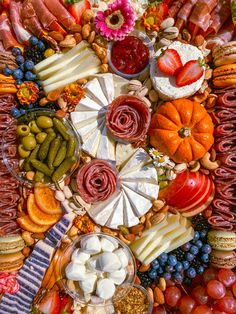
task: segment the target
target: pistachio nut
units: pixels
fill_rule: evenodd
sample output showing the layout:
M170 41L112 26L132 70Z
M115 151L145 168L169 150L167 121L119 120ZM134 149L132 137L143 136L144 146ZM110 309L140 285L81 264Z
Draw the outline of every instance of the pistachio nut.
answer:
M177 38L179 34L179 31L177 27L168 27L170 28L166 28L162 33L162 37L163 37L170 40L173 39Z
M132 80L129 82L128 89L130 91L135 91L139 90L142 86L142 83L138 80Z
M174 26L175 21L174 18L170 17L169 17L164 20L162 22L160 26L161 29L163 30L170 27Z

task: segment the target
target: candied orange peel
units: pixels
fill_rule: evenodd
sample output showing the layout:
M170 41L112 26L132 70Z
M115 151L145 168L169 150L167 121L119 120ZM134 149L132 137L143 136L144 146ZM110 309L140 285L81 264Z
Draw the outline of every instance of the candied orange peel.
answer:
M94 231L94 224L91 219L87 216L86 215L84 216L77 216L74 221L74 226L78 228L81 232L85 233L89 233Z

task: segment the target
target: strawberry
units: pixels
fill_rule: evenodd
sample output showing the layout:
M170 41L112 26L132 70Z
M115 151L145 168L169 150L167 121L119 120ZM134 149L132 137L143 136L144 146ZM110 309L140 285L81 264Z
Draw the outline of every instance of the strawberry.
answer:
M64 295L61 299L60 310L59 314L72 314L73 312L72 308L73 304L73 300L70 296L66 295Z
M177 51L173 49L166 49L160 56L157 60L157 65L160 70L161 71L169 75L174 75L178 69L182 67L182 62L179 55Z
M199 79L200 79L204 72L204 67L203 69L204 63L202 60L190 60L179 70L176 76L176 85L179 87L185 86L195 82Z
M53 290L49 292L48 292L42 300L39 305L39 309L40 313L49 314L59 314L60 304L60 299L58 291Z
M66 0L65 3L68 4L69 4L67 8L67 9L71 15L75 18L76 22L76 23L81 24L81 18L83 13L86 9L90 9L91 7L89 0L71 0L73 1Z

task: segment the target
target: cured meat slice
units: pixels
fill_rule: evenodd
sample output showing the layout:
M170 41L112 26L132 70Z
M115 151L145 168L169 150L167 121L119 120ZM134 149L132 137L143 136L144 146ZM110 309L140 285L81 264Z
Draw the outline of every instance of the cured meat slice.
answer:
M8 222L14 219L16 219L17 215L17 207L9 207L11 208L4 209L0 209L0 218L1 222Z
M226 185L221 184L217 184L216 187L216 195L220 195L223 199L227 199L230 204L235 205L236 205L236 193L235 195L236 189L236 183L234 184L229 184L231 185L226 184Z
M169 16L175 18L175 17L179 11L180 9L186 1L189 1L187 0L175 0L171 6L168 12Z
M178 13L177 16L177 20L175 24L175 26L179 29L181 29L183 25L185 25L186 24L189 17L194 6L197 2L199 0L188 0L181 8Z
M53 13L61 24L68 29L69 29L75 24L75 20L66 9L60 2L59 0L44 0L44 2L49 10Z
M212 11L211 16L211 23L207 31L208 34L214 32L214 34L218 33L218 32L223 25L231 14L230 1L231 0L219 0L214 10Z
M227 42L231 41L234 35L235 31L234 25L232 21L230 19L229 22L225 23L216 35L210 36L207 37L207 48L211 49L215 46L218 45L222 45Z
M221 107L230 108L236 108L236 88L232 89L227 91L223 94L219 96L217 102L217 106Z
M0 40L2 40L4 47L6 50L12 47L19 45L14 36L11 29L9 20L7 16L5 15L1 15L0 18Z
M20 2L10 1L9 6L9 14L12 26L17 39L20 43L24 43L28 41L28 40L31 35L23 26L21 20L20 16L20 12L22 7L22 5Z
M209 218L208 219L208 223L212 225L214 229L221 230L231 231L235 229L235 228L234 224L224 219L222 216L218 215L214 215Z
M31 0L32 2L33 7L38 17L38 18L42 24L45 29L49 29L50 31L50 26L53 22L57 20L57 19L48 9L45 4L43 0Z
M236 137L229 138L225 137L227 138L223 138L216 141L214 145L217 152L229 152L236 151Z
M232 153L223 154L219 154L217 158L219 161L220 159L221 164L224 164L222 165L227 166L232 168L236 168L236 152L232 152Z
M12 220L7 222L1 222L1 219L0 222L0 236L1 236L9 234L15 234L19 232L20 230L20 228L16 222Z
M230 211L232 206L232 205L227 202L229 201L219 198L215 198L213 201L212 206L213 204L213 210L217 210Z
M221 125L216 126L214 132L214 136L218 137L225 136L236 136L236 120L232 120L232 121L225 122L220 124Z
M45 34L44 30L43 30L42 26L39 21L33 7L32 2L31 0L25 0L22 5L21 16L23 22L24 20L24 26L29 30L35 35L39 37L40 37Z
M214 171L215 176L218 178L226 178L235 177L236 175L236 169L234 169L226 167L220 167L215 170Z
M218 119L222 122L229 121L233 119L235 119L236 113L236 108L234 109L227 109L217 110L216 114L215 114ZM215 108L217 109L217 105Z

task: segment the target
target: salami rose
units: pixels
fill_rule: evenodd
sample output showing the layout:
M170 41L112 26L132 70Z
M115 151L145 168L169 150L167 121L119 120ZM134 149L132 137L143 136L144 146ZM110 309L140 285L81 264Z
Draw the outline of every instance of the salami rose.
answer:
M87 164L82 167L79 171L77 175L77 185L80 195L85 202L90 203L94 203L106 200L111 195L115 192L117 185L117 181L118 181L116 173L108 162L101 160L93 160Z
M108 110L106 116L106 124L108 128L114 137L123 141L132 143L144 140L146 134L148 130L151 119L151 115L149 110L146 104L142 100L137 97L128 95L123 95L118 97L109 105Z

